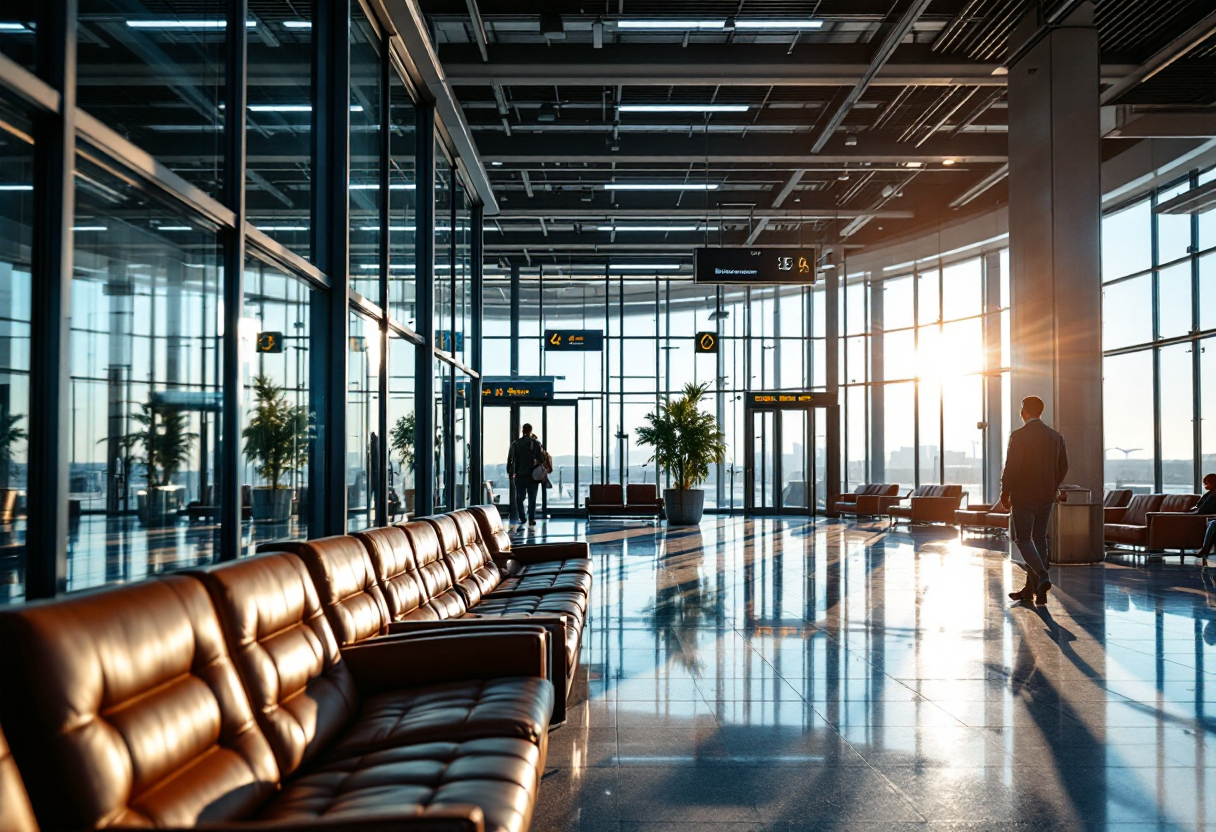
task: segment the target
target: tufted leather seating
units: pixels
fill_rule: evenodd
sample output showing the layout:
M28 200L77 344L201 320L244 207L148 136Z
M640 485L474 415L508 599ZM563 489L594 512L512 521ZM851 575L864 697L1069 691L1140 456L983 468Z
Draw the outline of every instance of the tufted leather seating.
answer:
M403 526L373 529L350 536L333 537L284 545L302 559L316 588L319 600L340 648L377 638L405 633L440 632L454 628L486 632L520 623L545 627L553 639L550 666L552 680L561 680L563 693L568 692L577 668L586 598L571 592L523 595L488 592L474 605L454 582L452 573L440 551L439 535L434 524L418 520ZM553 723L563 722L565 717L565 696L559 696L554 704ZM461 561L468 567L468 556Z
M886 483L859 485L852 494L841 495L835 505L836 512L841 515L878 517L882 515L890 505L895 504L901 499L898 495L898 484Z
M954 521L962 534L969 530L985 532L992 531L1001 531L1008 532L1010 517L1010 513L999 502L990 505L982 504L972 504L965 510L961 509L954 512Z
M912 524L931 523L953 524L955 512L960 508L963 497L962 485L922 485L915 490L909 499L908 505L892 505L885 511L892 524L903 520Z
M42 828L187 827L298 829L409 829L518 832L528 827L545 757L552 688L546 680L547 634L526 625L490 634L429 633L355 645L340 652L303 563L292 554L270 554L205 570L0 611L0 657L7 674L0 688L0 717ZM0 785L4 818L11 810L7 786Z
M4 735L0 731L0 830L7 832L37 832L38 827L28 797Z
M1144 549L1148 551L1200 549L1209 517L1186 513L1198 503L1200 496L1193 494L1142 494L1133 496L1125 508L1105 507L1104 535L1106 543Z
M494 505L471 507L468 511L475 521L480 541L487 554L505 575L499 587L500 591L548 591L577 590L588 596L592 585L593 570L588 543L581 541L570 541L513 546L510 538L504 531L500 514Z

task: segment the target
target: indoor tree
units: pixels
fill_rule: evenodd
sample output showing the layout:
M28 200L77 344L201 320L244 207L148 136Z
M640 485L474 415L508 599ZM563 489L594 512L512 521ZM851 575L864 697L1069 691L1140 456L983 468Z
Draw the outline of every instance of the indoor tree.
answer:
M679 525L698 523L703 509L704 493L696 488L708 478L710 464L723 462L725 455L725 438L714 415L700 411L699 406L708 389L708 384L697 385L688 383L680 397L667 399L657 410L645 416L649 425L637 428L638 443L654 447L654 452L650 459L671 476L674 488L664 490L669 522Z

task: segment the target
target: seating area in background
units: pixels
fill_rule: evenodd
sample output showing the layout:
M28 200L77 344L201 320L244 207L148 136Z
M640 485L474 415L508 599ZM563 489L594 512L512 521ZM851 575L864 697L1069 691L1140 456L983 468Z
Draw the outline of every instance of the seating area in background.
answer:
M585 506L588 518L634 518L653 519L657 524L663 516L664 502L658 492L658 486L653 484L630 484L622 488L621 484L591 484Z
M1187 513L1200 501L1200 494L1129 494L1130 500L1122 507L1105 507L1104 512L1104 537L1107 547L1125 547L1142 553L1171 551L1195 553L1201 546L1209 517Z
M878 483L858 486L852 494L841 494L834 507L841 516L858 516L881 517L888 507L900 500L898 484Z
M898 504L888 507L886 514L891 524L905 522L912 525L929 524L953 524L955 512L960 508L965 495L961 485L950 484L946 485L924 485L917 487L907 499L907 505L902 501Z
M11 759L0 736L0 830L27 830L131 826L237 828L240 821L267 821L277 830L365 828L519 832L528 828L545 764L548 730L562 720L577 661L593 578L586 542L512 546L495 506L484 506L350 535L275 546L251 558L0 611L0 658L7 676L0 688L0 724L11 744Z

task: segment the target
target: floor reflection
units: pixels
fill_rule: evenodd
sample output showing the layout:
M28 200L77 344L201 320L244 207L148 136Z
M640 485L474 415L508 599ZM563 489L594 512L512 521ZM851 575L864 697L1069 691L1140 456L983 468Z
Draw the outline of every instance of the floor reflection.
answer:
M586 533L598 566L593 611L584 636L584 665L570 722L551 736L549 766L533 828L541 830L651 828L730 824L737 829L1216 829L1215 723L1206 710L1216 706L1216 574L1189 566L1119 563L1061 569L1047 609L1010 605L1005 594L1022 580L1002 538L959 538L951 531L887 531L880 525L853 527L826 522L708 518L697 530L550 521L532 535L538 540Z

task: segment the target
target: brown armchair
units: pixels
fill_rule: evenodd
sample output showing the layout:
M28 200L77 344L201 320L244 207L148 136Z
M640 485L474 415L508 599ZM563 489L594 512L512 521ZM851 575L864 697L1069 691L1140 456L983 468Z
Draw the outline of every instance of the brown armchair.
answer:
M892 505L885 511L891 523L902 521L912 524L933 523L950 524L954 522L955 512L959 510L963 497L962 485L925 485L917 488L909 499L909 505Z
M954 512L954 521L963 535L967 530L985 532L998 531L1008 531L1010 513L1000 502L992 504L977 504L971 505L966 509L959 509Z
M1126 508L1105 508L1104 540L1108 545L1123 546L1150 551L1200 549L1209 517L1187 513L1198 503L1200 496L1193 494L1152 494L1133 496Z
M835 505L837 513L858 516L881 516L884 510L883 505L885 500L891 500L898 501L898 484L878 483L859 486L853 494L841 495Z
M626 514L624 499L624 490L620 484L590 484L589 489L589 495L585 504L588 517L605 517L622 516Z
M657 484L628 484L626 488L626 497L627 507L633 512L641 516L652 516L656 518L661 517L664 507L664 500L659 496Z

